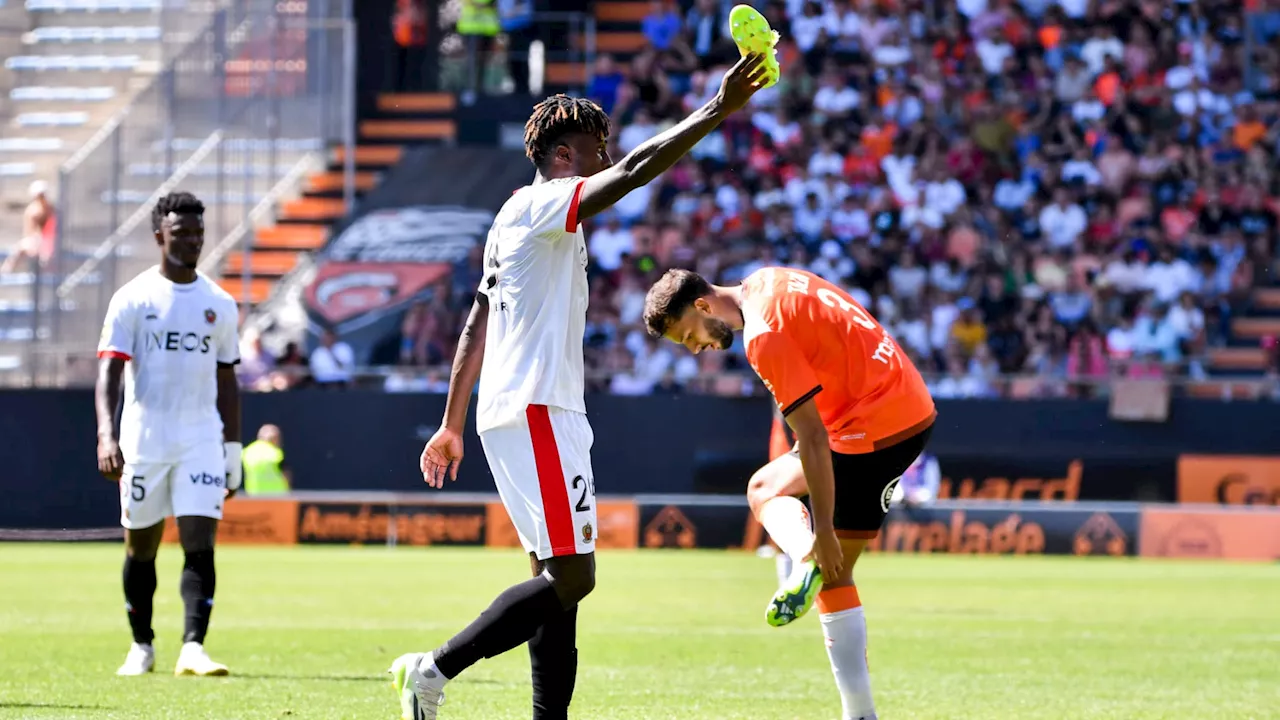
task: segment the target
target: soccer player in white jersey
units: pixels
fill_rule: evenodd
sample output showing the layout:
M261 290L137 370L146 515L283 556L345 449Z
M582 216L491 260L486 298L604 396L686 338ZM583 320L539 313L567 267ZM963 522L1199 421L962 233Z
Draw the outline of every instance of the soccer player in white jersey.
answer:
M517 190L499 212L486 240L484 276L457 349L443 423L421 453L420 466L428 485L442 487L446 473L453 479L463 455L463 431L473 387L479 378L477 428L499 493L531 561L534 578L508 588L471 624L433 652L402 655L391 667L405 720L436 719L445 683L481 659L496 656L528 641L531 660L534 720L565 720L572 695L577 671L576 631L577 605L594 588L595 493L590 458L593 434L585 415L583 345L588 296L587 251L580 223L666 171L733 112L744 106L766 77L763 55L743 57L725 76L716 97L679 124L636 148L615 166L607 153L609 117L591 101L558 95L537 104L525 130L526 153L537 171L533 184Z
M175 516L185 560L179 589L186 609L183 643L175 668L175 675L226 676L227 667L210 659L203 646L212 610L215 586L214 540L224 504L241 482L240 403L234 365L238 362L237 305L230 295L196 269L204 239L203 204L190 193L171 193L159 201L152 212L152 227L160 252L160 263L124 285L111 298L99 346L99 370L96 393L98 471L119 484L121 515L126 541L123 586L133 643L117 675L142 675L154 669L152 606L157 583L155 561L167 516ZM115 419L124 378L124 406L119 428Z

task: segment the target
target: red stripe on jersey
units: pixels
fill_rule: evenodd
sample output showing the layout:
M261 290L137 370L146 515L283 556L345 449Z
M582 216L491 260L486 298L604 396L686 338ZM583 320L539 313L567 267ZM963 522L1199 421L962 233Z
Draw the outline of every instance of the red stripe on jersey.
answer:
M120 359L126 361L126 362L131 360L131 356L122 352L111 350L105 350L103 351L99 351L98 356L99 359Z
M531 436L544 516L553 556L571 555L576 553L569 500L559 453L547 406L543 405L530 405L526 412Z
M571 233L576 232L579 225L578 213L581 195L586 181L581 179L575 187L569 208L567 213L565 231Z

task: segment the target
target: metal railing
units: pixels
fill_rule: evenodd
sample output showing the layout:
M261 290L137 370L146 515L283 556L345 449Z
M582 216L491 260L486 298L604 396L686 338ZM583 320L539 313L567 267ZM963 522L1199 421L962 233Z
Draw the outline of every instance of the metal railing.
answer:
M119 286L158 260L149 216L159 188L188 190L205 202L206 235L214 245L239 228L239 238L252 237L252 222L265 220L262 199L282 197L281 180L296 180L298 163L336 146L354 149L354 22L341 15L335 19L282 12L300 6L314 14L340 2L287 3L239 0L213 13L208 25L172 56L151 82L60 169L57 187L57 252L44 271L58 283L36 281L32 291L31 335L44 340L29 343L24 376L29 385L74 383L75 373L64 369L92 357L110 296ZM354 196L354 166L344 172L343 195L349 202Z

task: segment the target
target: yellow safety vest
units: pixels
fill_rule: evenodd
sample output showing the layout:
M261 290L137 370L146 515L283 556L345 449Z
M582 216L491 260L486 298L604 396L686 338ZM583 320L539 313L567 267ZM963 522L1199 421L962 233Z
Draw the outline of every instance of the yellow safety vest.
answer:
M496 36L500 28L498 13L494 4L493 0L463 0L461 12L457 25L457 31L464 35L473 35Z
M244 468L243 486L247 495L281 493L286 493L290 490L288 481L281 470L284 455L281 449L269 443L259 440L245 447L242 456Z

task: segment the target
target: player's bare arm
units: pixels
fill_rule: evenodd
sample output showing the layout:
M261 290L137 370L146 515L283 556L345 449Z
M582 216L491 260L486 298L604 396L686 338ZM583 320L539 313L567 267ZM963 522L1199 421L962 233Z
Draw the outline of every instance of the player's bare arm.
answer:
M487 295L478 292L459 341L452 368L443 424L426 444L420 459L420 466L425 482L431 487L442 488L447 468L450 480L456 480L457 471L463 457L464 445L462 435L465 425L472 393L482 368L489 311L489 301Z
M239 387L233 363L218 363L216 372L217 394L216 405L223 424L224 450L227 454L227 498L233 497L239 488L242 470L240 456L241 446L241 408Z
M715 97L675 126L640 145L616 164L588 178L583 186L578 212L579 219L591 217L607 209L633 190L648 183L670 168L684 156L703 138L721 124L725 118L745 105L754 93L762 87L768 73L764 54L748 54L727 72Z
M841 576L843 557L834 526L835 482L828 432L812 397L795 408L785 417L796 436L802 468L807 482L813 515L815 534L814 553L823 577L833 581Z
M123 374L126 362L123 358L110 356L101 359L95 389L95 403L98 433L97 450L98 471L109 480L116 481L120 479L125 464L117 439L118 435L115 420L116 410L120 405Z

